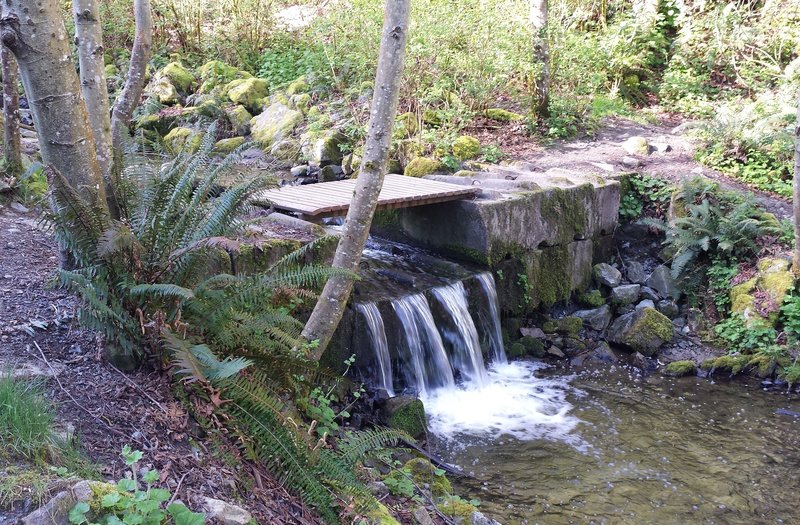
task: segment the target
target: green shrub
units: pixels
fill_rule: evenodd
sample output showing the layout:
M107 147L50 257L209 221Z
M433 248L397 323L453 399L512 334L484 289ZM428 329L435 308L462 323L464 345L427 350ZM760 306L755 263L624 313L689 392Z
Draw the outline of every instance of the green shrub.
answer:
M741 316L733 316L718 323L714 329L715 334L725 343L726 349L730 352L752 353L775 345L777 338L777 332L772 328L765 325L754 324L748 325Z

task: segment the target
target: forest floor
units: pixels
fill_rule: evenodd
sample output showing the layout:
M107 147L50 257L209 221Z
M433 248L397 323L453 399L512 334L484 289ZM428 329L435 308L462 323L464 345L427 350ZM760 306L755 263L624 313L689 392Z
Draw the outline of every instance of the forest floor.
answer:
M314 513L280 486L271 474L252 465L242 464L235 448L208 440L175 396L167 377L153 369L125 375L103 359L100 342L95 335L79 328L76 319L77 299L69 293L53 286L59 260L57 248L51 234L43 230L33 212L24 213L10 207L0 210L0 369L29 380L44 379L47 395L56 403L59 431L75 436L75 443L105 479L116 480L124 476L126 468L119 455L124 444L145 452L142 465L160 471L162 483L194 510L203 509L203 496L219 499L245 507L261 524L321 524ZM17 518L33 510L31 503L23 497L9 508L0 508L0 524L15 523ZM260 482L247 487L239 473L244 467ZM0 479L10 466L0 456Z

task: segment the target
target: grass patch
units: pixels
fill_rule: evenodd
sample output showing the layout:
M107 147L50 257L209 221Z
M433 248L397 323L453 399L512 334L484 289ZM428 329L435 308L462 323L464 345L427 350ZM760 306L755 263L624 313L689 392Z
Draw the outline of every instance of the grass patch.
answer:
M5 455L14 455L29 459L35 459L55 444L53 429L54 410L51 404L43 395L40 383L33 381L21 381L16 379L9 373L3 373L0 377L0 454Z

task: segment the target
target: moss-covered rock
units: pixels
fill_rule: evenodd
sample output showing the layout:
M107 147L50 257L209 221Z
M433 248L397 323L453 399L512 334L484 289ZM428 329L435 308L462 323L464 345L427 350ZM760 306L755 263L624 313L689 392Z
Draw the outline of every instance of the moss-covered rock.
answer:
M310 86L307 81L305 76L301 76L292 82L286 89L286 94L289 96L300 94L308 93L310 90Z
M673 377L679 377L693 375L696 373L696 365L693 361L687 360L680 361L675 361L670 363L665 367L664 374Z
M104 71L107 78L109 77L118 76L119 74L119 70L116 65L112 64L110 64L105 66Z
M424 458L413 458L405 463L402 470L409 474L416 485L429 487L434 498L444 497L452 493L452 486L450 482L443 472L435 467L431 462Z
M438 160L424 157L417 157L410 161L405 167L404 174L406 176L419 178L436 172L442 169L443 165Z
M189 152L193 152L198 150L201 144L202 138L201 134L189 128L183 127L178 127L171 130L163 139L165 148L169 152L173 154L177 154L183 151Z
M473 177L476 173L476 172L469 170L460 170L456 172L455 171L454 176L463 177Z
M269 87L266 80L255 78L236 80L230 83L226 87L227 97L233 102L244 106L253 112L261 109L261 101L269 95Z
M529 336L523 336L516 344L521 344L523 347L526 355L538 358L544 357L546 354L544 343L539 339Z
M782 305L787 294L794 287L795 281L794 276L789 269L789 261L780 258L768 257L758 261L756 266L757 272L752 278L745 282L731 288L729 294L732 312L740 315L744 318L748 325L752 327L754 323L775 326L778 318L778 308Z
M224 155L228 154L232 152L241 146L245 141L244 137L234 137L220 140L216 142L213 149L213 153Z
M475 158L479 156L481 151L481 145L479 140L473 137L466 135L462 135L455 140L452 147L453 156L462 161Z
M439 511L448 516L457 520L458 523L468 523L473 514L477 512L477 508L468 502L457 496L453 496L445 499L436 505Z
M291 109L284 105L279 103L275 103L266 108L261 114L250 120L251 131L253 138L261 147L267 151L277 142L285 137L289 136L292 132L303 120L303 116L301 112Z
M169 80L180 92L187 93L189 92L192 85L195 81L195 79L191 72L190 72L180 64L176 62L171 62L164 67L160 72L160 76Z
M597 308L605 304L606 301L602 294L600 290L595 289L579 295L578 298L578 302L583 305L589 307Z
M609 328L607 338L611 342L634 352L639 352L648 357L656 355L660 347L666 342L672 341L674 333L671 320L653 308L645 307L617 318Z
M347 137L340 132L334 129L331 129L318 132L305 132L301 138L303 154L311 166L321 166L331 164L337 164L341 163L343 158L342 147L347 141Z
M168 105L176 104L179 100L179 95L176 87L172 84L168 78L160 78L149 85L146 91L149 95L157 99L161 104Z
M436 127L440 126L444 120L443 114L439 111L432 109L426 109L422 115L422 122L429 126Z
M525 118L523 115L499 108L491 108L484 111L484 116L493 120L504 122L519 121Z
M401 525L393 516L385 505L379 502L374 507L367 511L364 517L366 518L366 525Z
M751 356L743 355L724 355L716 358L709 359L701 363L701 368L705 370L710 370L711 372L724 371L732 375L737 375L743 371L744 371L751 359Z
M289 97L289 107L296 110L300 111L304 114L307 114L311 107L311 96L307 93L299 93L301 94L296 94Z
M407 112L397 116L396 120L397 124L396 130L396 134L403 138L410 137L416 134L419 129L419 124L417 116L414 112Z
M527 351L525 345L519 342L515 342L507 346L507 353L508 357L513 359L525 357Z
M286 138L277 142L270 148L269 153L274 157L279 160L292 164L299 161L301 157L301 148L299 143L297 140L290 138Z
M218 93L222 91L224 87L234 80L252 78L251 74L245 71L242 71L219 60L213 60L206 63L197 69L197 75L201 82L198 92L202 94Z
M402 430L415 438L419 438L425 435L427 430L426 419L423 402L416 398L409 396L398 396L388 400L381 411L381 418L384 423L391 428Z
M236 105L225 109L225 114L228 120L231 124L236 134L242 136L246 135L250 133L250 123L253 117L245 107L241 105Z

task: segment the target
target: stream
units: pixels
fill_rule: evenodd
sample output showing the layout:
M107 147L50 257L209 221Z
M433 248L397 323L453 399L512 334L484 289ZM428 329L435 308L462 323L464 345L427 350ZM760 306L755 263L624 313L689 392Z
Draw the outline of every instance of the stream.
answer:
M800 418L783 411L800 412L800 400L762 391L757 385L708 381L700 378L671 379L658 376L643 377L622 367L565 375L543 364L525 361L491 366L488 385L440 389L425 398L435 452L471 475L455 481L457 493L481 500L480 510L504 524L747 524L800 523L798 492L800 485Z

